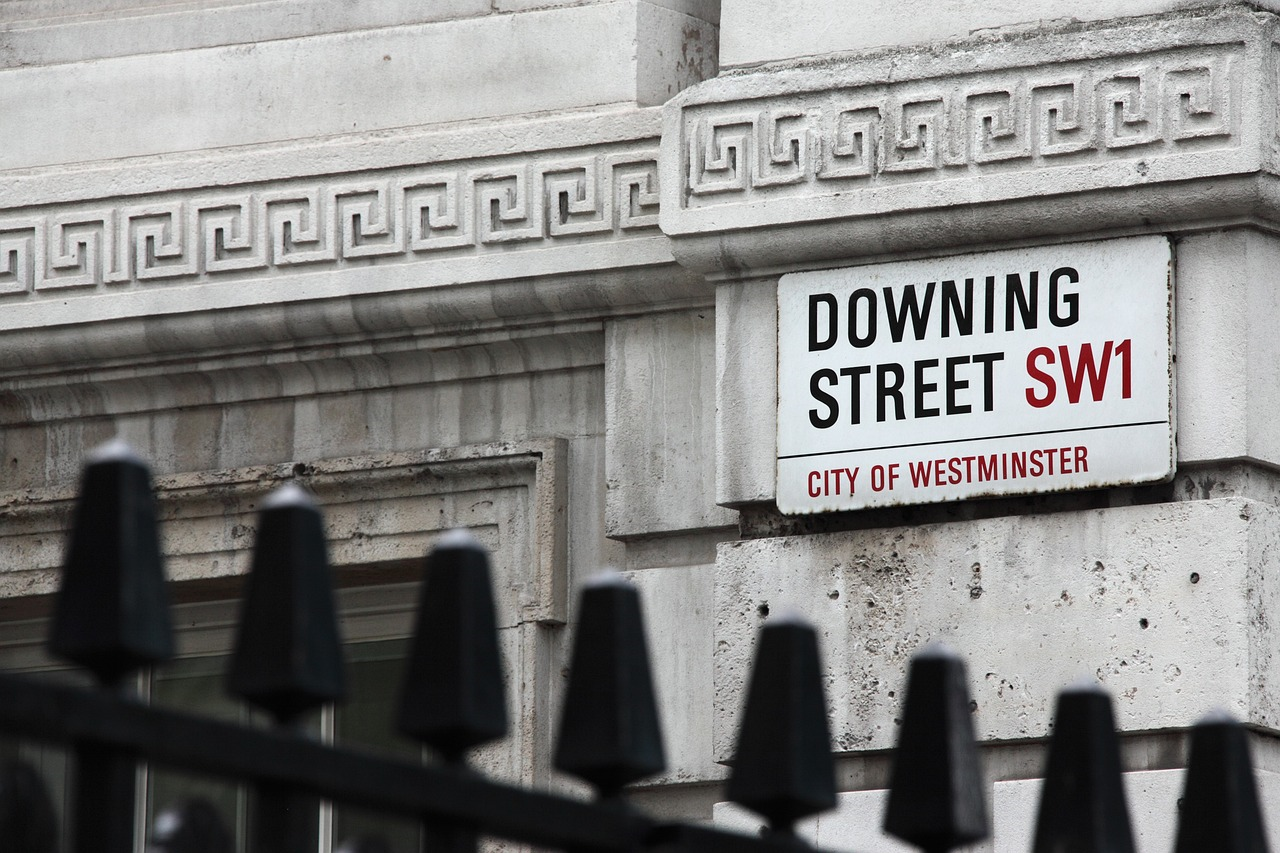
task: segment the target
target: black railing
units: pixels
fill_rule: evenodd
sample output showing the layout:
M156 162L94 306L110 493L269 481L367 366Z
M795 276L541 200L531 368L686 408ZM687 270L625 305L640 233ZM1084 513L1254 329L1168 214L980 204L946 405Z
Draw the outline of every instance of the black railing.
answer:
M249 853L314 853L320 801L353 805L420 821L423 851L471 853L482 835L577 853L677 853L791 853L808 847L795 833L795 822L835 806L836 789L815 631L798 618L774 618L761 631L726 798L760 814L767 825L758 837L649 818L625 803L625 786L663 770L664 758L637 592L618 577L605 576L584 586L554 766L592 786L594 802L487 780L466 765L468 750L506 735L507 722L487 554L468 533L447 533L428 556L397 721L400 730L435 750L438 762L413 763L315 743L296 730L300 716L343 695L342 663L319 511L299 487L285 486L264 502L228 685L230 692L273 717L274 729L233 724L144 705L122 687L139 668L163 663L174 651L147 467L120 444L99 451L86 466L49 642L52 652L91 671L101 689L72 688L29 677L0 674L0 734L66 745L74 761L69 850L75 853L126 853L134 848L136 771L141 762L236 780L252 789ZM929 853L947 851L988 837L989 826L963 663L941 646L916 654L911 668L884 823L885 831ZM1034 842L1034 853L1122 853L1134 850L1110 698L1093 684L1060 693ZM1223 714L1194 726L1175 853L1256 853L1267 849L1244 729ZM57 849L54 808L34 769L13 761L0 769L0 852L45 853ZM150 845L158 853L227 853L232 837L209 802L179 803L156 822ZM365 837L345 846L352 853L386 853L385 840Z

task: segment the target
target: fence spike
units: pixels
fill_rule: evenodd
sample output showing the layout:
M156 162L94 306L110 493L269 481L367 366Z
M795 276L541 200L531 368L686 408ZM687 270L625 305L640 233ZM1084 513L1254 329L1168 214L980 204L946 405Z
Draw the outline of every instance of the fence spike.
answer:
M589 782L605 800L616 795L624 785L664 770L665 758L638 591L615 572L603 572L583 585L569 677L555 756L556 768Z
M57 848L57 818L52 801L37 771L25 761L12 760L0 765L0 848L28 853L54 853Z
M834 769L817 638L813 627L797 616L781 615L769 620L761 629L731 774L726 790L727 798L767 818L772 834L793 835L795 820L833 808L836 803Z
M162 811L154 821L152 843L148 846L147 853L231 853L233 841L230 833L214 806L204 798L194 798Z
M1134 853L1134 845L1121 771L1119 745L1110 696L1094 681L1070 687L1059 693L1044 783L1042 788L1033 849L1034 853Z
M104 684L114 686L136 669L169 659L173 654L173 639L149 468L123 441L115 440L99 447L87 458L75 507L70 540L50 632L49 648L55 655L89 669Z
M449 762L461 762L467 749L503 737L507 731L507 712L488 556L482 545L466 530L456 530L445 534L428 554L400 703L399 730L437 749Z
M894 755L890 788L884 821L884 831L928 851L940 853L987 837L989 831L982 778L975 741L964 663L955 653L940 644L932 644L912 657L902 723Z
M1267 853L1268 848L1245 729L1227 712L1215 712L1203 718L1192 728L1189 760L1180 807L1175 853L1200 853L1210 850L1220 853Z
M270 713L281 724L291 723L302 714L328 702L340 700L344 692L343 664L321 516L312 499L296 484L287 484L274 491L263 503L228 681L229 692Z

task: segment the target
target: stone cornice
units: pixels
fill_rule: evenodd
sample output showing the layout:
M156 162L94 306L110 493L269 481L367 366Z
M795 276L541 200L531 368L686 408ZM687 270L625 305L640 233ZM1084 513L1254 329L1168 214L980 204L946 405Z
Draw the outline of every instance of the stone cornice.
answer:
M1276 117L1278 56L1273 16L1232 9L1061 29L1012 39L976 39L918 51L886 52L727 75L686 91L666 106L662 154L664 202L660 221L682 263L706 272L738 275L891 251L943 249L979 241L1026 240L1112 231L1173 230L1280 218L1270 175L1277 161Z
M53 327L359 297L472 283L509 281L671 266L669 244L657 228L657 110L602 111L282 146L212 152L198 156L117 162L60 174L40 172L7 176L0 200L0 333ZM597 302L610 303L602 287Z
M655 142L660 132L661 108L612 107L440 124L371 133L365 132L248 146L206 149L198 152L99 161L55 167L0 171L0 214L33 207L145 196L160 193L228 188L248 184L418 166L425 164L503 157L644 140Z

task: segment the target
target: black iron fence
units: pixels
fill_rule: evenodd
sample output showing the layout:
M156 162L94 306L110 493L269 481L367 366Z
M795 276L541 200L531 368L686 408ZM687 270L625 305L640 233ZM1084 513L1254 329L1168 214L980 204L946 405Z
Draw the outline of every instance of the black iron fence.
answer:
M649 818L625 803L625 786L662 770L664 759L637 592L620 579L605 577L584 586L554 766L592 786L594 801L523 789L489 780L467 767L468 750L506 735L507 723L487 554L466 532L447 534L428 556L397 721L400 730L432 748L439 761L417 764L320 744L299 734L296 723L306 712L344 697L343 668L319 512L301 488L287 485L264 502L228 684L230 692L273 717L274 729L239 725L147 706L122 687L134 672L172 657L173 646L149 475L142 462L118 444L98 452L86 467L49 640L52 652L92 672L99 689L72 688L9 674L0 675L0 733L64 745L73 758L70 834L64 848L75 853L125 853L135 848L137 767L143 762L236 780L251 787L249 853L313 853L321 799L419 820L424 852L469 853L484 835L574 853L678 853L794 853L808 847L794 832L797 821L835 806L836 792L816 634L800 619L774 618L761 631L726 798L757 812L768 826L758 837ZM987 838L989 825L962 661L937 646L919 653L912 662L884 822L885 831L929 853L951 850ZM1065 690L1059 698L1034 842L1035 853L1122 853L1134 850L1110 699L1093 686ZM1244 730L1221 714L1194 726L1175 853L1256 853L1267 849ZM0 850L42 853L59 849L53 807L34 769L14 761L0 770ZM206 801L179 803L156 823L151 844L156 853L226 853L232 844L223 820ZM375 837L350 840L349 851L386 851L386 842Z

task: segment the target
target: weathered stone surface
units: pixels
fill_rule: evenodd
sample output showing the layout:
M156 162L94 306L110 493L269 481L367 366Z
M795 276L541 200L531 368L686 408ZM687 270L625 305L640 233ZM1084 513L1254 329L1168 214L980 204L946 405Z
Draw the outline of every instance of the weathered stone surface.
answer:
M1134 0L1119 5L1109 0L1082 0L1065 7L1050 0L996 0L934 0L914 6L906 15L901 4L879 0L836 7L814 0L795 3L782 0L724 0L722 50L725 67L880 48L892 48L964 38L977 34L995 38L1015 38L1044 29L1069 27L1077 31L1086 29L1092 22L1200 8L1240 5L1232 0L1203 2L1180 0ZM1280 7L1272 0L1261 0L1250 5L1274 11Z
M252 366L204 365L187 361L124 374L91 372L51 383L48 376L5 379L8 390L0 400L0 428L8 455L0 474L0 491L65 486L76 481L82 456L98 443L119 432L163 475L294 462L308 463L327 458L565 435L585 438L603 433L603 335L597 330L454 347L450 336L406 347L403 339L384 348L362 342L330 348L324 360L299 360L297 351L287 349Z
M504 556L498 583L499 623L508 627L524 621L562 623L566 620L568 574L566 493L567 447L562 440L489 445L160 476L155 478L168 577L176 581L244 574L248 570L259 500L280 483L296 480L314 493L323 513L331 561L335 567L381 565L419 560L437 534L457 525L474 528L486 546ZM0 498L0 514L5 522L0 539L0 562L7 595L48 593L55 590L74 487L9 493Z
M883 833L880 828L888 791L881 790L846 792L838 794L838 803L834 811L802 821L797 827L798 834L813 844L827 850L864 851L868 853L914 853L917 849ZM763 827L763 821L743 808L728 801L715 804L714 819L717 826L745 833L756 833Z
M0 208L14 208L136 196L281 181L296 178L361 173L434 164L495 158L537 159L538 152L564 151L645 140L655 140L660 132L660 110L619 104L604 107L458 123L444 128L430 125L397 128L376 134L344 134L332 137L300 138L281 144L210 150L120 162L108 161L60 165L58 169L31 169L8 174L0 189Z
M720 284L716 291L716 321L717 417L716 421L717 501L725 506L773 499L776 491L777 332L777 278Z
M1280 720L1271 669L1280 445L1276 398L1277 214L1276 4L1084 1L1064 13L1044 1L929 2L909 15L878 1L851 9L740 0L725 4L727 73L713 81L718 0L452 0L341 5L314 0L178 3L151 0L0 0L0 125L19 128L0 149L0 605L9 614L49 590L81 455L118 431L154 462L169 518L171 569L193 595L241 572L253 523L253 495L296 472L330 501L331 549L347 580L343 617L361 639L403 637L412 597L399 572L444 525L467 522L497 551L515 738L480 758L486 773L558 785L545 760L563 680L567 584L607 563L627 567L644 597L672 767L644 791L667 815L708 808L727 754L761 605L809 604L826 637L844 807L815 826L821 845L890 851L875 829L907 654L939 633L967 654L997 805L997 849L1026 848L1025 821L1007 832L1039 773L1026 739L1043 736L1056 687L1088 670L1115 690L1127 742L1170 741L1209 704L1226 703L1272 745ZM833 533L722 543L733 505L767 517L775 493L776 277L787 271L1124 234L1173 233L1177 245L1179 475L1167 486L1072 495L1057 503L952 504L914 525L912 514L818 518ZM189 654L215 654L229 645L227 605L204 601L181 610ZM0 658L31 647L31 624L2 621ZM1176 758L1139 767L1139 788L1179 764Z
M362 7L311 0L246 4L231 0L204 0L196 4L176 4L155 0L90 0L86 2L59 0L8 0L0 27L0 39L7 48L0 56L0 68L82 61L135 54L194 49L473 17L491 12L490 0L440 0L426 5L398 0Z
M641 783L645 785L686 783L723 779L726 769L712 760L711 738L714 697L712 616L714 608L714 569L712 565L652 568L628 572L624 575L638 587L642 601L668 766L666 771Z
M623 538L663 532L732 525L737 519L715 503L715 315L710 306L678 313L654 314L608 323L606 349L607 499L606 534Z
M1272 505L1241 499L1215 500L726 543L718 550L716 586L716 754L721 761L730 758L741 693L756 631L768 612L794 605L815 622L823 645L834 743L841 752L883 749L893 745L909 656L929 640L944 639L966 658L980 739L999 740L1045 736L1057 689L1087 672L1115 694L1117 725L1125 731L1185 727L1211 708L1220 705L1256 727L1280 728L1280 702L1272 671L1276 641L1267 616L1280 596L1274 548L1280 533L1280 512Z
M0 152L0 170L272 142L611 104L657 104L684 86L716 72L714 24L643 0L615 1L527 11L517 15L493 15L211 47L0 69L0 109L10 126L77 128L78 133L14 135Z
M43 347L58 346L42 330L88 322L120 324L91 337L125 347L131 319L252 308L275 318L301 301L335 300L336 321L377 333L382 315L392 319L406 299L373 304L359 297L485 283L494 287L415 298L436 303L435 315L481 319L510 303L551 301L550 310L571 311L580 303L608 304L610 294L642 286L652 294L705 289L698 278L675 270L667 241L657 229L656 112L612 109L571 120L541 118L441 132L403 132L375 141L306 143L287 153L258 148L212 156L197 155L81 170L74 177L42 171L0 186L0 269L0 333L39 329ZM590 287L564 280L574 273L594 276ZM162 342L171 336L153 328L147 336ZM296 319L288 337L309 329ZM150 177L135 179L141 167Z
M461 19L571 5L584 5L584 0L437 0L426 5L406 0L388 0L371 5L335 4L321 0L292 0L247 4L233 0L206 0L191 4L177 4L155 0L89 0L80 3L63 0L7 0L0 18L0 40L7 48L0 55L0 68L48 64L163 51L186 50ZM719 19L719 0L657 0L653 5L716 24ZM610 0L586 0L597 4Z
M1280 258L1280 241L1270 234L1239 230L1187 236L1177 245L1176 316L1178 423L1179 459L1186 461L1239 457L1280 464L1280 423L1273 415L1280 406L1280 385L1276 380L1276 366L1280 361L1280 343L1273 331L1280 318L1280 297L1272 283Z
M946 249L1011 238L1049 241L1114 229L1175 228L1234 216L1276 219L1274 180L1276 114L1269 95L1275 84L1273 42L1275 18L1233 5L1220 10L1143 19L1120 19L1095 27L1050 28L1020 36L848 55L721 76L684 92L665 107L662 159L664 198L661 222L682 264L731 276L841 258Z
M1136 849L1141 853L1157 853L1173 850L1185 773L1181 770L1127 772L1125 780ZM1020 853L1030 849L1034 834L1034 823L1042 780L1009 780L995 783L993 805L997 820L992 853ZM1280 802L1280 774L1266 770L1255 770L1255 777L1264 813L1271 814ZM1266 825L1270 847L1280 843L1280 826L1270 820Z
M871 853L910 853L915 849L879 831L888 791L880 789L841 793L836 811L805 822L800 829L801 835L823 848ZM1178 819L1178 800L1182 792L1183 770L1130 771L1124 777L1136 850L1140 853L1161 853L1173 849ZM993 832L990 840L964 849L977 853L1025 853L1032 848L1041 784L1041 779L995 781L987 798L992 808ZM761 821L731 803L718 803L715 808L715 821L718 825L747 832L757 829ZM1263 807L1280 802L1280 774L1260 770L1256 775ZM1268 824L1270 844L1280 843L1280 828Z

